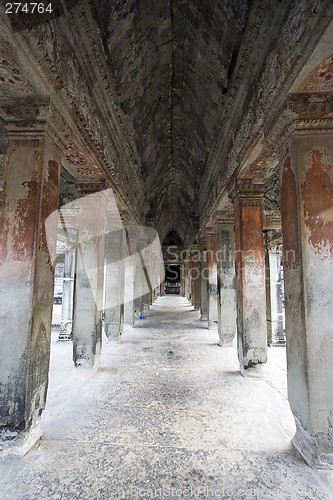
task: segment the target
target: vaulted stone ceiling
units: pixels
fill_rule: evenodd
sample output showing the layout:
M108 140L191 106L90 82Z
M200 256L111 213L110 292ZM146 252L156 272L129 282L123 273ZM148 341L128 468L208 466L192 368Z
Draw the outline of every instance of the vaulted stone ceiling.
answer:
M214 137L238 51L247 16L248 0L113 0L94 0L95 13L108 60L108 64L116 85L120 103L126 117L127 130L134 142L140 160L149 207L147 217L164 238L168 231L175 229L182 238L187 234L198 209L198 193L210 145Z
M10 106L3 107L3 118L11 120L11 113L19 106L26 106L25 99L49 113L54 139L62 152L62 167L70 174L79 194L109 187L114 189L125 224L149 224L157 229L162 241L175 230L185 248L189 248L200 231L213 224L217 211L225 210L231 181L237 176L271 184L277 177L277 147L284 129L295 119L288 106L288 94L293 83L300 73L333 15L333 0L124 0L61 0L61 4L68 7L51 21L39 23L31 29L11 30L7 17L3 23L5 33L0 35L4 80L1 85ZM7 67L11 67L14 77L8 78Z

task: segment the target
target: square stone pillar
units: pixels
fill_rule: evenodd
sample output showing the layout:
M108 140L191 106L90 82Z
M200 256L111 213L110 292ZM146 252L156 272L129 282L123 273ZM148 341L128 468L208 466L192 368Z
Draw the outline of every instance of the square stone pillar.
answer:
M184 262L181 262L180 267L180 296L184 296L185 294L185 267Z
M73 359L75 366L86 366L98 369L102 339L102 325L104 265L105 240L104 233L107 202L102 191L84 197L79 199L78 230L78 240L74 307L73 328Z
M283 295L283 283L281 262L282 258L282 249L269 239L272 231L268 231L266 234L266 253L265 257L266 265L266 276L267 318L267 325L268 345L272 344L277 345L285 345L284 324Z
M199 243L200 259L200 274L201 278L200 282L201 286L200 296L201 296L200 306L200 310L201 320L208 320L208 267L206 257L206 240L201 238Z
M112 224L111 230L105 236L106 264L105 283L105 314L104 318L105 332L107 337L117 338L122 334L124 317L124 291L125 269L125 246L126 242L124 230L120 220L120 225Z
M187 256L183 263L184 275L184 297L185 297L189 300L191 300L191 296L190 277L190 270L189 259Z
M235 249L234 226L234 219L233 214L218 214L217 227L217 240L218 290L219 297L218 308L218 322L219 346L232 346L237 329L235 277L235 264L234 259Z
M255 184L249 179L239 179L234 185L231 194L234 203L235 215L235 251L237 318L238 357L240 364L240 371L243 376L258 376L261 370L261 365L267 362L267 335L266 312L265 270L262 213L261 205L264 188L263 184Z
M164 267L163 258L162 254L156 256L155 261L156 268L155 277L155 281L154 296L155 300L157 299L160 294L160 289L162 280L164 283Z
M197 246L192 246L190 256L190 260L191 264L190 269L191 285L192 303L195 310L200 310L201 304L201 282L200 261L200 257L199 250Z
M129 251L131 255L131 262L133 277L133 297L132 301L133 307L133 317L135 321L143 311L143 303L146 303L145 300L149 300L149 289L147 290L145 270L146 262L143 254L146 244L145 240L139 236L143 228L132 226L128 226L127 231L127 236Z
M144 276L142 265L136 254L134 261L134 310L137 314L141 314L143 308L143 304Z
M290 405L295 418L297 430L293 442L295 447L310 465L333 468L333 392L332 388L333 372L333 193L333 130L295 131L291 139L289 149L281 165L281 203L284 261L286 332L287 339L288 391Z
M28 111L22 110L23 123L8 123L9 144L4 166L3 211L0 223L0 413L0 427L5 426L20 429L27 429L33 425L45 406L48 383L54 274L52 263L56 251L57 217L48 227L48 234L46 235L45 222L49 215L58 209L60 177L60 161L58 153L44 131L43 122L29 122L29 112L34 106L30 105Z
M134 325L134 257L130 255L126 258L125 263L125 269L124 292L124 324Z
M208 324L209 328L217 328L218 324L218 301L217 266L217 260L216 256L217 250L217 234L215 228L209 228L206 233L207 251L207 262L208 284Z
M61 326L58 339L60 341L67 341L72 340L73 334L72 328L73 326L73 318L74 296L74 283L76 259L76 250L70 250L65 253L63 286L62 305Z

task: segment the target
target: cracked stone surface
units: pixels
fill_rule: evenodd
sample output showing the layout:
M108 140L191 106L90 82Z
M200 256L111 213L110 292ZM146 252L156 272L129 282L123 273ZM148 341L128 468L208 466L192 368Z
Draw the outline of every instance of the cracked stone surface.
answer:
M105 341L100 370L96 372L72 368L70 344L58 344L54 338L51 363L51 377L47 407L42 418L44 433L41 442L22 459L12 456L0 456L0 480L1 500L79 499L192 498L302 500L313 499L328 500L333 498L333 472L311 470L297 454L289 443L295 431L294 423L286 396L285 352L283 348L271 348L263 380L242 378L239 372L235 348L219 348L217 332L208 330L185 298L168 296L156 301L151 311L151 319L137 322L137 328L126 327L121 342Z

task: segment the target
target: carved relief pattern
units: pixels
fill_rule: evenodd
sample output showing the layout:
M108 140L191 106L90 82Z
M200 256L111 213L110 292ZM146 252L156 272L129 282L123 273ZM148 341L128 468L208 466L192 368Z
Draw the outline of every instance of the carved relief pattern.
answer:
M209 198L208 194L213 184L218 185L219 190L217 196L221 193L232 176L246 160L250 143L255 144L262 134L264 129L270 133L269 127L274 123L273 114L279 120L279 114L284 107L287 94L295 76L299 73L302 62L299 49L294 48L303 44L304 50L303 57L306 51L310 52L313 48L304 45L303 41L308 19L315 16L317 2L313 0L309 1L302 0L294 3L286 18L276 48L271 51L265 63L263 72L243 120L237 128L237 133L232 142L232 148L226 152L227 143L225 133L225 127L221 127L221 132L212 148L207 164L207 171L205 187L201 192L200 209L204 213L202 220L210 214L214 201L213 197ZM230 123L230 110L237 109L238 90L243 82L241 76L236 82L229 96L222 114L224 123ZM256 26L253 26L248 38L256 43L257 31L266 20L264 10L256 17ZM328 9L316 19L316 28L319 35L331 15L332 11ZM331 66L327 60L321 69L321 79L332 83L331 76ZM260 51L260 40L253 50L249 42L250 52L246 51L247 61L251 59L251 50L259 51ZM290 111L284 117L286 127L291 121ZM239 75L244 71L241 65L238 69ZM227 167L221 173L221 163ZM244 58L245 52L239 55ZM224 160L227 155L228 161ZM323 111L327 112L327 108Z
M5 95L9 95L13 94L18 95L28 95L32 93L32 85L23 77L20 64L14 48L4 36L0 36L0 86L1 94Z
M98 154L103 171L111 178L114 185L118 187L120 196L131 200L132 207L139 215L142 211L142 204L138 201L143 199L143 190L138 189L133 193L128 191L137 181L136 175L129 183L127 170L133 171L137 168L131 149L122 135L118 138L121 125L114 120L120 117L112 91L109 74L102 73L105 65L101 59L102 51L96 43L92 27L90 25L89 14L85 11L86 7L82 7L79 11L75 12L75 19L70 17L65 21L75 24L79 22L86 35L84 39L89 45L89 54L84 54L87 49L84 43L75 48L78 53L73 51L71 41L65 37L57 21L50 23L50 26L43 25L36 27L31 34L39 47L43 56L42 66L48 78L51 78L52 83L62 87L62 96L66 96L67 102L71 105L76 125L83 136L85 142L94 154ZM101 85L95 85L95 80L103 81L103 89L109 94L113 115L104 120L99 113L98 101L102 99L100 95ZM89 58L89 81L79 65L80 56ZM67 160L75 164L84 165L82 157L67 153ZM124 168L130 154L131 158L127 168ZM121 155L117 152L121 145ZM54 77L50 77L50 70Z
M81 152L75 151L75 145L71 142L67 147L66 160L68 160L71 164L76 165L84 165L86 164L86 160L84 156Z
M311 73L309 77L301 87L300 90L304 92L319 91L332 91L333 85L333 55L329 55L331 56L325 58Z
M77 170L77 173L83 176L92 177L96 176L96 170L91 169L89 168L83 167L79 167L75 170Z

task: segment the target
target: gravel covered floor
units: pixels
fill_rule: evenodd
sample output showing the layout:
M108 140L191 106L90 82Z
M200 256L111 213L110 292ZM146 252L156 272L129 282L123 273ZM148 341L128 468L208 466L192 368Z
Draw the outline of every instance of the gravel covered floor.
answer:
M0 499L21 499L142 499L175 498L311 500L333 499L333 472L311 470L294 452L290 442L295 430L286 395L285 349L270 347L268 364L262 380L244 378L239 374L235 348L220 348L216 331L208 331L186 299L176 296L167 296L157 300L151 310L151 319L139 321L136 328L126 327L121 342L104 341L100 370L94 373L82 368L74 369L71 360L71 344L60 344L53 340L48 404L42 418L44 434L38 446L21 459L11 456L0 456Z

